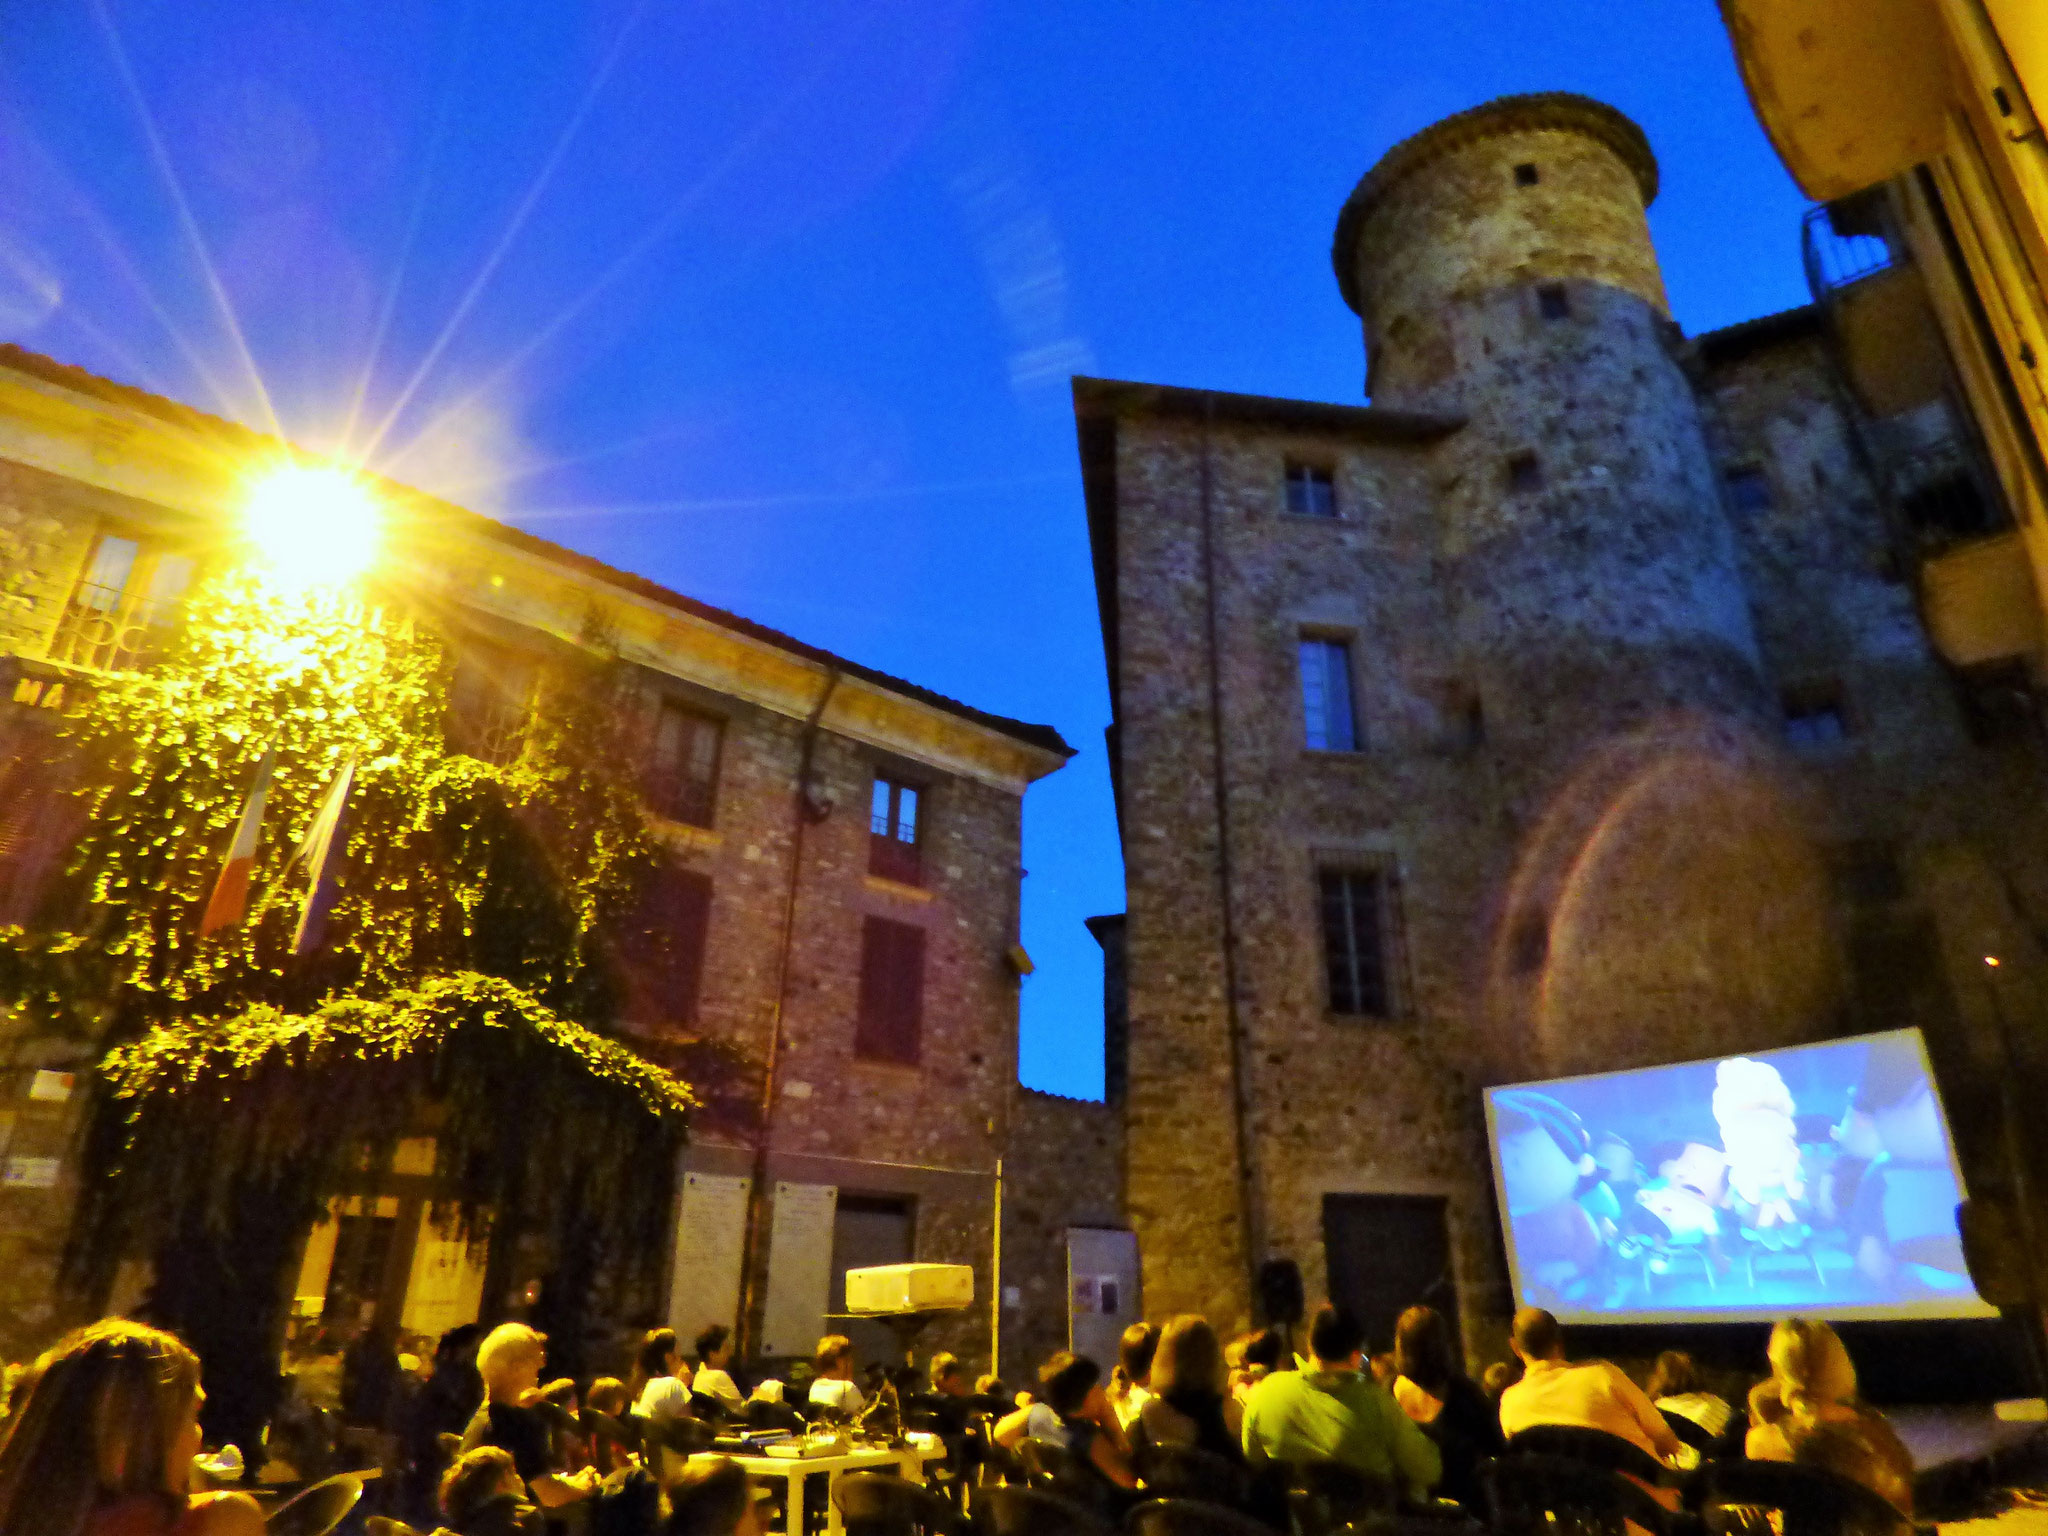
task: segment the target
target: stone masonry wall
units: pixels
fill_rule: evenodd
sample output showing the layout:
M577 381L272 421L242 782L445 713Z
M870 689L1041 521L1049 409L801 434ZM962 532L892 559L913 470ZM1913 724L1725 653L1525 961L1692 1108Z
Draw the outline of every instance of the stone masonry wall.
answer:
M1016 1305L1004 1308L1000 1373L1012 1387L1031 1382L1038 1364L1068 1343L1066 1232L1069 1227L1123 1228L1124 1130L1120 1107L1019 1088L1013 1102L1005 1167L1003 1285L1016 1293ZM1144 1315L1157 1319L1167 1315L1166 1309L1146 1295Z

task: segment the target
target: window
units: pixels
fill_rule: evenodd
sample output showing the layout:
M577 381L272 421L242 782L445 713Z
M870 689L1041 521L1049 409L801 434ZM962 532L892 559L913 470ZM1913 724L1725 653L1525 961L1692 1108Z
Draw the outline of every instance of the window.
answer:
M1552 321L1569 318L1571 313L1568 291L1562 283L1541 284L1537 291L1539 313L1543 319Z
M870 874L909 884L922 883L922 867L919 846L920 790L910 785L879 776L873 782L871 802Z
M1996 530L1999 520L1992 505L1982 493L1974 477L1965 471L1954 471L1922 484L1899 498L1899 509L1908 526L1929 541L1982 535Z
M713 824L722 731L722 722L664 699L656 717L650 764L649 802L656 812L677 821L708 828Z
M1525 162L1514 165L1513 174L1515 184L1520 187L1530 187L1539 184L1540 176L1538 168L1534 163Z
M627 974L626 1017L644 1023L679 1023L694 1020L698 1007L713 886L709 876L664 860L650 878L628 923L620 947Z
M1333 471L1327 467L1289 460L1285 469L1287 511L1292 514L1325 518L1337 517Z
M1544 484L1541 462L1537 454L1532 451L1523 451L1510 456L1506 463L1506 478L1509 491L1515 493L1523 493L1537 490Z
M49 652L50 660L102 670L127 670L143 664L173 618L194 572L194 560L133 539L103 534L96 540L87 566L59 619Z
M1348 642L1304 637L1299 646L1299 662L1303 703L1305 744L1309 749L1346 752L1357 750Z
M1769 510L1775 501L1768 473L1761 467L1754 464L1729 468L1724 477L1730 504L1735 511L1743 513L1757 513Z
M858 1013L854 1044L857 1057L915 1065L920 1057L925 931L915 925L871 917L864 920Z
M470 645L461 649L450 685L448 734L452 745L459 751L493 764L508 764L521 754L537 681L537 668L531 659L493 647Z
M1319 876L1322 927L1330 1012L1343 1016L1390 1017L1392 1013L1388 958L1392 874L1383 870L1325 869Z
M1839 683L1825 682L1788 688L1781 696L1785 738L1789 746L1801 749L1819 748L1841 743L1850 735L1848 715Z

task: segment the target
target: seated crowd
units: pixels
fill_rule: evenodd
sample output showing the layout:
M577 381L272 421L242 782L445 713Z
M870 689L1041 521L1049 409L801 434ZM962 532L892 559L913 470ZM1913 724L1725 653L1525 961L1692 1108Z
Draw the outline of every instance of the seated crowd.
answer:
M1190 1314L1127 1329L1108 1377L1094 1359L1063 1350L1044 1362L1033 1389L1006 1400L1001 1383L942 1353L923 1372L871 1369L863 1387L850 1340L828 1335L805 1370L743 1390L726 1328L706 1329L686 1356L674 1331L657 1328L640 1343L631 1377L543 1382L547 1338L521 1323L503 1323L474 1341L473 1372L440 1350L416 1400L435 1416L397 1441L429 1459L393 1486L415 1528L462 1536L543 1536L583 1503L605 1510L604 1529L672 1536L760 1536L755 1490L736 1462L705 1453L717 1431L857 1424L881 1436L925 1428L943 1440L955 1489L1014 1471L1111 1516L1163 1491L1225 1500L1283 1530L1305 1469L1332 1468L1407 1505L1486 1515L1488 1463L1549 1431L1598 1431L1643 1460L1613 1464L1675 1509L1674 1473L1707 1455L1800 1463L1865 1486L1909 1517L1913 1464L1885 1417L1859 1401L1853 1362L1828 1325L1795 1317L1778 1323L1768 1343L1770 1374L1749 1395L1746 1414L1707 1388L1685 1354L1658 1356L1646 1388L1609 1361L1570 1361L1563 1329L1549 1312L1527 1307L1512 1322L1513 1361L1471 1379L1445 1318L1423 1306L1398 1318L1390 1357L1368 1357L1365 1331L1346 1309L1325 1304L1311 1320L1299 1356L1272 1329L1224 1344L1207 1320ZM23 1373L12 1394L0 1447L0 1536L253 1536L265 1527L248 1494L194 1487L203 1395L198 1357L169 1333L111 1319L74 1332Z

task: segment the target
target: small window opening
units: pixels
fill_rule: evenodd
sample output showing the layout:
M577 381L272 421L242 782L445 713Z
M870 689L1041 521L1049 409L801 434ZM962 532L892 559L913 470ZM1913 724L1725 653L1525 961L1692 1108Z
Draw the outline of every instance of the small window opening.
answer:
M1991 505L1970 473L1958 470L1928 482L1900 498L1900 511L1907 525L1917 533L1941 539L1970 537L1992 532L1998 524Z
M1329 467L1290 459L1285 466L1286 507L1290 514L1327 518L1334 518L1337 514L1333 470Z
M1539 456L1534 451L1523 451L1511 455L1506 462L1506 474L1508 489L1516 493L1529 492L1540 488L1543 483L1543 472Z
M1787 688L1781 696L1785 740L1796 749L1824 748L1844 742L1850 734L1850 722L1841 686L1838 682L1829 681Z
M1539 311L1543 319L1555 321L1569 318L1571 313L1569 295L1563 283L1542 284L1537 290Z
M1304 746L1314 750L1346 752L1359 750L1353 705L1349 644L1344 641L1304 637L1299 643L1299 663L1304 719Z
M1538 167L1534 163L1525 162L1515 165L1513 172L1515 184L1521 187L1528 187L1538 185L1540 178Z
M1769 510L1774 502L1771 482L1765 470L1761 466L1748 465L1731 468L1724 477L1733 510L1744 513L1757 513Z

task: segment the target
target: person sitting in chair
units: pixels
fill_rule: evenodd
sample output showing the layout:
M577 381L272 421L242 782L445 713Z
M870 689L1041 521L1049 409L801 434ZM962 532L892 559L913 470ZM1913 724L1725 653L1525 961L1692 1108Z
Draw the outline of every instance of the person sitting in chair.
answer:
M721 1324L711 1324L698 1334L694 1344L698 1365L691 1384L691 1393L715 1399L726 1411L736 1414L742 1410L745 1398L728 1369L733 1352L731 1328Z
M1027 1437L1062 1445L1076 1462L1089 1468L1114 1489L1131 1490L1137 1487L1127 1440L1103 1389L1100 1366L1087 1357L1060 1350L1041 1367L1038 1398L1005 1417L995 1428L995 1440L1010 1449Z
M1543 1308L1527 1307L1515 1313L1510 1345L1526 1367L1523 1379L1503 1392L1500 1403L1500 1426L1508 1438L1533 1427L1550 1425L1595 1429L1628 1441L1662 1462L1679 1456L1680 1441L1649 1397L1619 1368L1604 1360L1570 1364L1565 1357L1564 1332L1554 1315Z
M867 1397L853 1379L855 1356L852 1341L843 1335L827 1335L819 1341L814 1359L816 1373L807 1398L811 1406L825 1408L847 1421L855 1420L866 1405Z
M1421 1499L1442 1477L1442 1461L1438 1449L1365 1369L1364 1328L1347 1308L1325 1303L1315 1315L1309 1331L1310 1369L1270 1373L1252 1389L1244 1408L1243 1445L1247 1461L1255 1470L1269 1462L1335 1461L1386 1484L1403 1486L1411 1497Z

